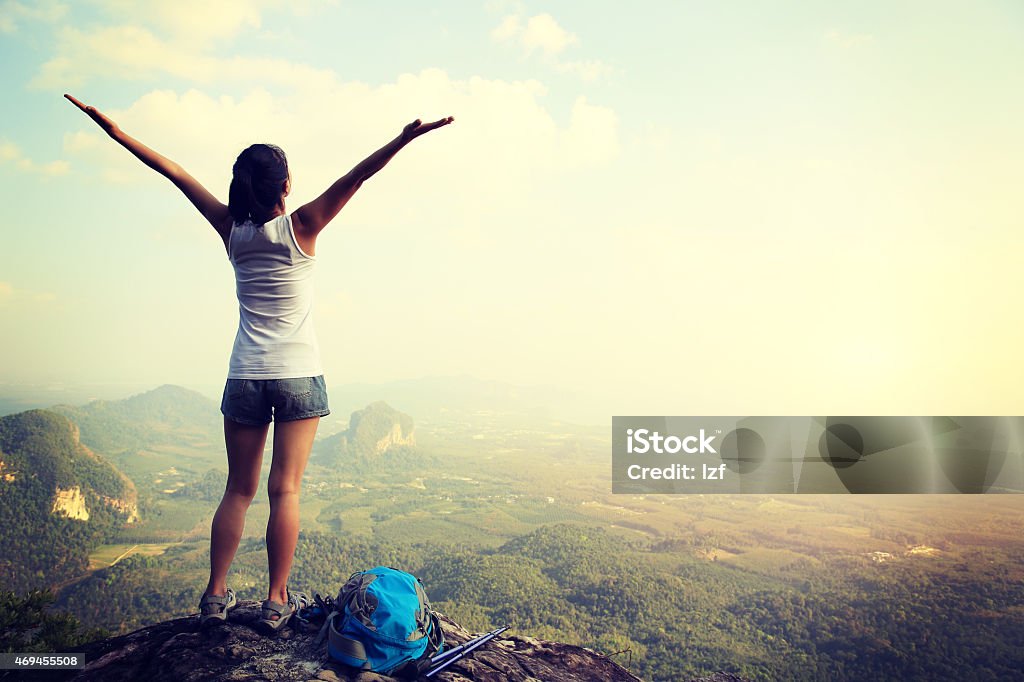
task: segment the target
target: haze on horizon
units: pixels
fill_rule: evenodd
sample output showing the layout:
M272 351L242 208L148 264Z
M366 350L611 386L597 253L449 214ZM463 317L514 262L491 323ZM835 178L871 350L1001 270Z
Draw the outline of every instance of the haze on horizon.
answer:
M4 245L0 253L0 382L211 386L223 383L238 317L231 269L218 237L177 190L103 135L60 96L67 91L112 115L124 129L181 164L225 201L232 160L251 141L275 141L289 154L295 185L288 207L306 202L413 119L454 115L457 123L408 147L362 189L319 239L315 321L328 383L379 382L463 373L513 384L564 386L614 414L1019 414L1024 332L1018 298L1023 289L1020 183L1024 175L1024 93L1012 80L1024 62L1024 9L1016 2L860 4L663 3L644 6L485 2L456 11L411 4L400 15L369 3L231 1L221 3L101 0L87 4L7 2L0 9L0 80L10 102L0 125L0 178L8 198Z

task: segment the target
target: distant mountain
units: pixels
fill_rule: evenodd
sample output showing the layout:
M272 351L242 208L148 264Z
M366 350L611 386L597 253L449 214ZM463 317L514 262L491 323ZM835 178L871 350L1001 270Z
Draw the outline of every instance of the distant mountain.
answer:
M382 399L406 411L429 418L450 412L476 412L484 410L518 415L531 419L562 419L595 424L602 423L608 418L603 410L589 396L577 394L557 387L541 385L522 386L495 380L480 379L467 374L451 376L432 376L373 384L364 383L328 384L331 404L343 412Z
M377 401L351 414L348 429L316 443L310 461L320 465L342 467L355 471L367 472L374 470L403 469L416 464L420 466L424 465L424 456L416 452L416 447L413 418L409 415L396 410L383 401Z
M22 412L34 409L49 409L56 404L80 404L99 399L119 399L127 395L152 388L151 384L120 383L80 383L68 384L45 382L0 382L0 416Z
M0 581L3 587L17 591L45 585L52 585L86 570L88 550L123 524L138 522L137 494L134 484L120 471L81 442L79 428L65 416L52 411L37 409L0 418L0 545L5 549L0 555Z
M219 410L219 405L200 393L175 385L166 384L152 390L119 400L95 400L81 406L57 405L50 409L68 417L80 426L83 442L100 451L113 454L127 449L159 444L173 444L192 439L205 440L222 429L223 418Z
M376 383L342 383L340 375L327 374L331 408L342 416L378 400L387 400L391 405L427 420L451 413L489 411L531 420L538 419L566 420L582 424L604 424L610 417L608 402L592 392L583 393L549 385L519 385L502 381L481 379L467 374L423 377ZM79 408L70 406L90 401L91 409L123 403L118 397L135 388L88 384L68 386L20 385L7 384L0 386L0 415L40 407L62 411ZM154 390L158 393L168 389L179 394L187 406L198 396L204 400L205 409L212 411L215 426L219 427L218 409L223 381L203 386L201 395L177 386L163 386ZM127 399L144 401L157 396L150 396L151 391ZM82 437L89 443L88 434Z

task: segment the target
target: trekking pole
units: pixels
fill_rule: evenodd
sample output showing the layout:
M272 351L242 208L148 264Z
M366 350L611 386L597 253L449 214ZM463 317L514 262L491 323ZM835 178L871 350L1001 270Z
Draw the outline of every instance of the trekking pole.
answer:
M458 653L445 659L438 665L425 673L425 677L430 677L443 670L450 665L486 643L502 632L508 629L508 626L504 626L481 637L473 643Z
M508 626L504 626L464 644L451 651L448 656L439 656L440 663L424 675L430 677L446 668L451 664L459 660L478 648L482 646L499 634L508 629Z
M450 656L459 652L469 646L486 637L499 634L502 628L496 628L496 629L472 639L458 646L439 654L432 658L431 663L436 664L442 661Z

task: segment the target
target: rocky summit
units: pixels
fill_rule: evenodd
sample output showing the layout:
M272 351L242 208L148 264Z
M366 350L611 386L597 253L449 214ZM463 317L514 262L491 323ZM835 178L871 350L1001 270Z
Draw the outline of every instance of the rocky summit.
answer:
M260 602L248 599L231 612L227 623L198 632L196 614L155 624L124 635L83 645L74 650L86 653L85 669L39 673L23 679L111 682L198 682L231 681L390 682L393 678L369 672L359 672L328 659L325 645L314 647L317 632L296 630L291 622L273 638L260 633L251 626L258 617ZM640 680L613 659L588 648L509 634L505 632L433 677L440 682L486 681L491 682L635 682ZM455 647L476 636L439 612L447 648Z

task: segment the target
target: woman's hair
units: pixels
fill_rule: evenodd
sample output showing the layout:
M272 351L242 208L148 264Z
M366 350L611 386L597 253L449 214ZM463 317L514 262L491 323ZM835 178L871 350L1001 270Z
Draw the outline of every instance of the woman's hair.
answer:
M274 145L258 143L250 146L240 153L233 166L233 176L229 191L229 211L235 223L242 223L249 219L258 225L266 222L275 205L281 200L284 184L289 176L286 156L280 148Z

